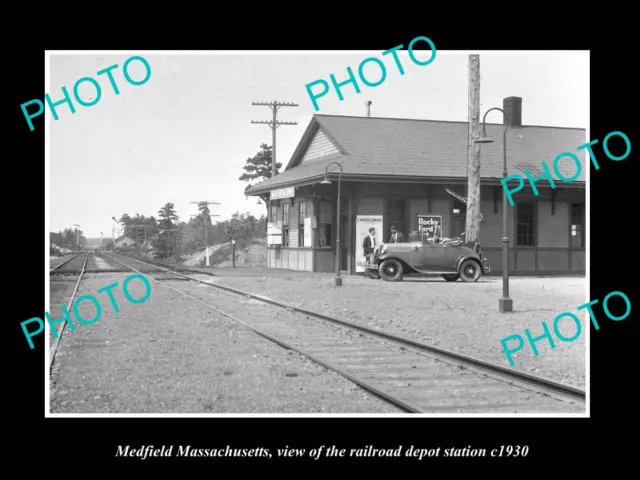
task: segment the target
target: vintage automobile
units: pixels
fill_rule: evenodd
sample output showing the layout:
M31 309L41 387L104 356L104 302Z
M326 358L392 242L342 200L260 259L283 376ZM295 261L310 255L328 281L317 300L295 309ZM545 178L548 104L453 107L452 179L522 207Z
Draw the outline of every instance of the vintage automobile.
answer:
M486 258L482 258L480 242L465 242L459 237L452 239L440 239L436 237L417 240L405 243L392 243L382 245L374 257L374 265L365 265L376 278L381 278L386 281L401 281L404 275L441 275L445 280L453 282L460 279L466 282L476 282L482 275L490 272L490 268L486 262Z

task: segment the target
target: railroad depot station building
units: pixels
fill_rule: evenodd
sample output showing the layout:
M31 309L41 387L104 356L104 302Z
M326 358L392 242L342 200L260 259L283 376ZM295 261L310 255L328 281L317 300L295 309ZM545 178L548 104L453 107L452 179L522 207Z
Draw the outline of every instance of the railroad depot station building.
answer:
M432 237L435 225L440 227L440 236L453 237L465 232L466 206L445 189L466 198L467 170L468 122L320 115L314 115L284 171L246 190L246 196L260 196L268 205L268 267L319 272L335 272L337 221L341 231L341 270L352 275L363 271L362 241L371 226L376 228L378 238L387 243L393 224L408 242L412 232L421 231ZM525 187L513 195L514 207L508 203L510 273L524 275L571 273L585 274L585 179L589 161L586 150L576 150L587 141L585 129L521 125L521 98L510 97L504 100L503 109L511 119L507 134L507 174L520 174L525 180ZM501 251L503 192L502 185L504 124L487 124L486 133L495 143L481 144L481 204L480 241L492 275L501 274ZM562 152L574 152L582 161L582 172L575 182L565 182L555 175L553 161ZM546 178L535 183L540 195L535 196L525 175L526 168L534 178L543 175L543 160L549 167L557 188L552 189ZM577 166L566 156L559 164L559 169L566 179L575 176ZM333 162L341 163L343 171L340 184L340 215L337 219L337 199L340 168L334 164L329 167L328 184L323 184L326 168Z

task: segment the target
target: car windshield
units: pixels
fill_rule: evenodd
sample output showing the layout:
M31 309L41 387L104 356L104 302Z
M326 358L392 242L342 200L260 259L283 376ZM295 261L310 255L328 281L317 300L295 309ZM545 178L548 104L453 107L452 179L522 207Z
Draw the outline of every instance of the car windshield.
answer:
M409 243L420 243L424 245L427 244L432 244L437 242L437 237L435 237L431 234L424 232L414 231L409 234Z

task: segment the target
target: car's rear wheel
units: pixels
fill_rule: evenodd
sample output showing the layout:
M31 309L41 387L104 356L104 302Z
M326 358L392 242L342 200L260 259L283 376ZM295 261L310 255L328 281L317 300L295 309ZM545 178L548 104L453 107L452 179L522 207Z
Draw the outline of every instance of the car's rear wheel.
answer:
M380 275L383 280L392 282L397 281L401 281L403 274L403 269L402 265L398 260L392 259L388 259L383 261L380 265L379 270Z
M469 283L477 282L482 273L480 264L475 260L471 259L467 259L461 263L459 270L459 275L462 280Z
M446 274L442 276L446 281L450 282L454 282L458 280L461 277L457 274Z

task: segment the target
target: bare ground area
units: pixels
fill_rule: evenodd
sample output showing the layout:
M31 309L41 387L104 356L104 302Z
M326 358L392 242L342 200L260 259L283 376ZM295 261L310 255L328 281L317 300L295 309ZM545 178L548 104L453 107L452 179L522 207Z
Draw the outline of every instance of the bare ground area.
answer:
M236 257L235 266L240 268L245 267L262 267L266 266L266 245L263 243L257 242L250 245L238 252L236 252ZM229 259L216 266L219 268L227 268L232 267L233 263L231 259Z
M78 295L95 295L98 289L117 281L119 285L113 291L116 304L120 311L116 314L106 294L97 295L102 308L102 315L96 323L89 325L76 324L76 331L66 330L60 343L51 377L51 413L400 413L397 409L374 397L342 377L255 334L246 328L163 286L153 283L150 299L135 305L125 300L121 285L128 274L107 274L89 274L81 283ZM86 300L79 307L81 315L90 321L97 312L92 303ZM142 298L145 290L141 282L134 281L129 284L129 291L134 299ZM184 282L174 281L172 285L179 289Z
M68 256L50 256L50 268L52 268L68 259L70 257Z
M526 339L524 330L528 328L534 338L543 334L542 320L552 329L554 317L565 311L577 313L576 307L586 303L586 279L577 277L516 277L510 279L510 295L514 303L514 312L502 315L498 310L498 300L502 293L501 277L486 277L473 284L458 282L450 283L438 278L407 279L397 283L365 279L358 276L344 276L342 287L333 288L332 275L282 271L277 274L258 270L243 274L241 268L227 274L220 268L215 282L371 327L510 367L499 340L514 334L519 334ZM585 314L580 313L582 332L578 339L569 343L561 342L554 334L555 350L545 338L536 343L539 353L536 357L528 344L513 356L514 368L553 380L585 388L585 333L590 326ZM567 337L574 336L576 325L566 318L560 324L560 332Z

